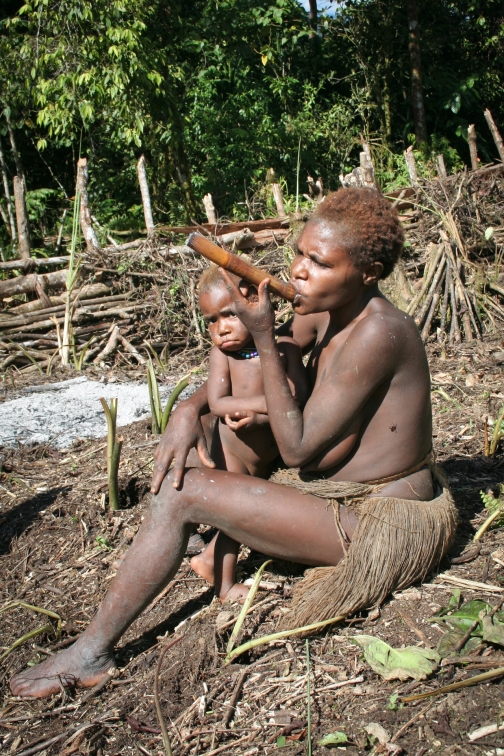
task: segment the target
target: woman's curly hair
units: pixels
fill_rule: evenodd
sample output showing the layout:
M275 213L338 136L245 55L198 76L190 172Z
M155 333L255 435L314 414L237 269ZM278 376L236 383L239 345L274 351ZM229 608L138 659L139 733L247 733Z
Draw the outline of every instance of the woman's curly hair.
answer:
M404 235L397 212L383 195L374 189L362 188L343 188L326 196L325 200L320 204L310 220L316 222L324 222L342 226L346 246L355 266L361 269L374 262L380 262L384 265L381 280L389 276L403 252Z

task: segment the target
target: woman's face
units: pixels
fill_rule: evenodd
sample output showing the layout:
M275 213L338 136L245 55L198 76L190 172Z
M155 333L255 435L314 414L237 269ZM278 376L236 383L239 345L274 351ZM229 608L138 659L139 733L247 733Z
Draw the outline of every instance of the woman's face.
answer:
M297 243L298 251L291 268L291 281L298 295L293 305L296 313L303 314L335 310L350 303L357 298L361 298L366 288L363 272L355 267L344 245L343 230L334 225L316 222L308 222Z

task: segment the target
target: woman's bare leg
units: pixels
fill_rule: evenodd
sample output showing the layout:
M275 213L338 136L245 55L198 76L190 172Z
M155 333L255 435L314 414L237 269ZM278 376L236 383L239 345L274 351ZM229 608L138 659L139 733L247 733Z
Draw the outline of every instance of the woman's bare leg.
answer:
M171 475L166 477L158 495L152 497L151 506L121 568L114 579L97 613L85 632L70 648L13 678L10 686L14 695L38 697L49 695L60 690L60 684L90 686L99 682L114 664L113 647L124 632L175 574L181 564L192 523L202 523L216 527L237 541L270 556L311 565L335 565L343 555L334 523L332 510L322 499L262 480L217 470L195 468L186 471L181 490L173 489ZM343 526L351 531L352 525L343 507L341 516Z

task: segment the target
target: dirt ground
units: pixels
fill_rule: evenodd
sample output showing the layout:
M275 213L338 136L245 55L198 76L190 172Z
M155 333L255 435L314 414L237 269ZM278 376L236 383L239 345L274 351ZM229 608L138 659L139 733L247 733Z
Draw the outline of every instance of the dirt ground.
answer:
M231 753L249 756L277 751L290 755L308 753L307 716L307 662L305 641L293 638L260 647L224 667L225 648L240 606L220 606L209 587L191 571L186 558L172 583L129 629L117 649L118 673L99 689L64 691L49 700L23 702L9 695L8 681L14 673L69 644L87 625L115 573L112 563L129 546L148 504L152 456L156 443L147 420L125 427L120 477L123 509L113 513L106 509L105 439L79 441L66 451L43 446L0 450L0 570L1 608L17 600L58 614L62 621L61 634L55 634L57 621L19 605L0 613L0 656L21 636L45 625L53 625L13 650L0 664L1 687L0 726L4 753L27 756L34 754L165 754L154 701L154 677L159 656L173 632L184 637L165 654L159 677L160 698L175 755ZM481 582L495 587L475 592L462 587L463 599L481 598L494 605L504 593L504 567L491 556L504 547L504 529L491 530L483 537L481 551L472 561L451 565L451 559L460 555L485 517L479 491L494 490L504 479L502 450L492 459L484 457L484 417L495 419L504 401L503 374L496 355L503 350L501 342L473 342L451 350L429 345L435 420L434 440L437 457L448 475L460 511L461 525L449 559L425 582L390 598L378 612L360 616L310 639L312 754L330 753L317 742L330 732L344 732L348 738L347 753L466 754L504 754L503 731L472 742L467 735L479 727L501 721L504 711L504 678L402 706L400 696L434 689L504 665L504 649L494 645L472 655L470 663L443 666L425 682L386 682L371 670L348 637L362 633L377 636L396 648L405 645L437 646L441 628L426 620L447 603L455 588L449 576ZM275 561L263 575L270 589L260 591L241 631L240 642L273 632L303 569ZM266 558L261 554L244 552L239 564L243 578L251 577ZM47 380L33 373L4 384L4 401L13 398L26 380L32 385ZM364 729L371 723L381 724L396 748L376 742ZM50 381L74 376L57 370ZM235 710L229 707L234 692L238 692ZM124 380L129 376L118 372L113 379Z

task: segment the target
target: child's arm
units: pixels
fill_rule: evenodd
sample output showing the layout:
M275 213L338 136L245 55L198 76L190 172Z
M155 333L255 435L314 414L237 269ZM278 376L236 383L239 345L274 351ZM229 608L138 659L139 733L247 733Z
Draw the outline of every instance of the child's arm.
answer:
M286 371L288 383L292 393L300 407L304 406L310 394L310 388L307 374L302 361L302 352L298 343L292 337L280 337L277 342L278 350ZM226 414L225 421L229 428L234 431L247 429L251 430L255 428L269 423L267 414L254 412L248 409Z
M283 336L278 338L277 342L278 350L286 371L287 379L292 394L301 408L304 406L309 397L311 392L307 373L302 361L302 351L300 345L292 337Z
M232 415L237 412L246 411L262 414L266 414L266 403L264 395L239 398L231 396L232 389L229 368L228 357L220 351L217 347L213 347L210 353L209 364L208 393L208 401L211 412L218 417L225 418L226 415Z

